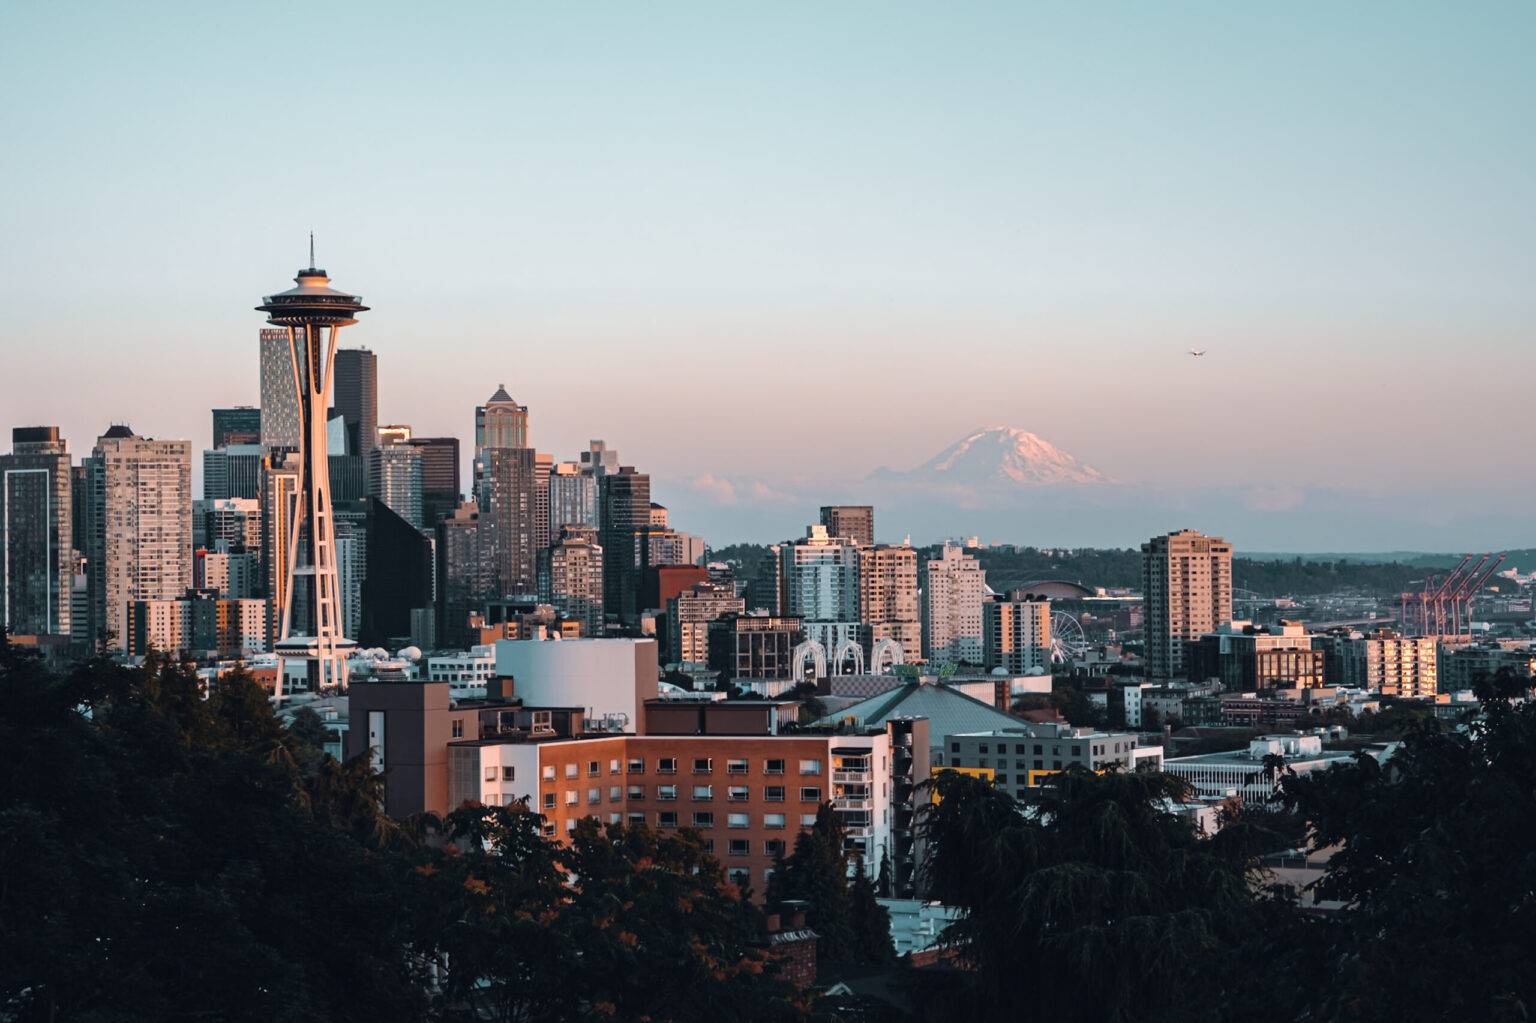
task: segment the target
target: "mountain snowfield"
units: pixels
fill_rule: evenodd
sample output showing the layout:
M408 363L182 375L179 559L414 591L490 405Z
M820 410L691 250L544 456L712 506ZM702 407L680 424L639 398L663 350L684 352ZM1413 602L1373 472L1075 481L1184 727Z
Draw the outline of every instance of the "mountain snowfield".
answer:
M882 469L875 471L874 477L954 486L1099 484L1112 483L1112 479L1030 431L1018 427L988 426L974 431L917 468L905 471Z

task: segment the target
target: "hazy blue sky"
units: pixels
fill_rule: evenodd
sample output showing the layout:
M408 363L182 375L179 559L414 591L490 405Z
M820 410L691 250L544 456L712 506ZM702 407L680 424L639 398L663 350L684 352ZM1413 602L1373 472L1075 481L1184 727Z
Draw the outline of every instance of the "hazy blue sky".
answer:
M1426 486L1475 507L1478 484L1530 476L1536 292L1536 3L592 4L11 4L0 5L0 424L58 422L78 453L112 420L206 445L209 405L256 401L256 300L288 285L313 227L322 265L374 307L350 338L380 353L382 419L470 437L472 408L502 381L531 411L535 443L563 457L603 435L629 460L669 478L793 479L915 464L980 423L1024 425L1115 477L1170 485L1288 481L1373 491Z

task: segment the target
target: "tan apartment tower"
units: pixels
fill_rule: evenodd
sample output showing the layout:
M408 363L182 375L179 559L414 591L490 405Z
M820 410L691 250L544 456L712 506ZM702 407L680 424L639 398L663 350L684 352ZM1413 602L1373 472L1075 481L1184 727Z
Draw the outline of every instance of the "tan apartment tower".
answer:
M1226 540L1186 529L1155 537L1141 546L1147 676L1157 679L1181 678L1185 670L1186 644L1232 620L1232 547Z

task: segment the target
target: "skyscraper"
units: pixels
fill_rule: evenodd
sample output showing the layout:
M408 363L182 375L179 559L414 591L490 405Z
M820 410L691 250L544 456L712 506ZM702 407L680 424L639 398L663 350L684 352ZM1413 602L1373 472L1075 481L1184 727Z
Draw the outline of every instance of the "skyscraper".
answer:
M603 549L597 542L597 531L589 526L564 526L560 539L551 547L539 553L539 600L555 607L562 617L580 619L585 637L603 636L604 597L603 590Z
M365 457L378 445L377 359L373 352L365 348L353 349L339 349L335 355L335 371L334 408L344 419L348 442L347 452Z
M297 373L292 378L299 422L298 541L288 553L288 575L291 581L282 616L281 639L274 645L281 662L303 661L310 690L321 690L346 684L346 655L355 644L342 636L328 457L327 419L337 333L343 327L355 323L357 314L367 310L358 298L332 289L326 272L315 267L311 250L311 266L298 272L294 288L267 297L258 309L268 315L268 322L283 329ZM294 618L294 590L302 585L308 598L306 615ZM278 669L280 696L287 664Z
M232 445L261 444L261 411L259 407L245 406L212 409L212 447L216 449Z
M831 535L826 526L809 525L805 539L781 545L780 550L783 596L781 614L797 617L807 622L859 622L860 590L859 578L860 562L858 549L848 538Z
M899 643L908 662L921 660L922 635L918 586L917 551L909 545L874 545L859 548L859 620L870 626L872 643L888 638Z
M666 612L667 642L665 658L670 662L701 666L707 664L709 651L709 624L728 614L743 614L746 602L729 586L722 586L709 582L700 582L668 600Z
M260 355L260 443L267 448L279 447L297 450L299 444L300 429L298 401L295 389L293 360L287 331L279 328L264 328L259 331Z
M528 409L512 399L502 384L497 389L485 405L476 407L475 424L476 459L486 449L498 448L507 449L528 447Z
M988 670L999 668L1010 674L1022 675L1037 669L1048 669L1051 654L1050 601L1019 591L1012 591L1006 596L995 596L983 604L984 666Z
M820 507L820 521L831 537L847 539L860 546L870 546L874 544L874 511L871 505L835 505Z
M368 455L369 475L369 495L379 499L399 516L418 530L425 527L423 511L423 462L422 449L412 444L385 444L374 448Z
M528 447L504 448L489 447L482 450L476 461L477 484L476 494L480 517L482 539L488 551L492 573L493 593L499 597L533 594L536 589L537 521L536 482L536 453Z
M203 498L209 500L223 500L231 498L258 498L261 492L263 465L266 449L258 444L240 444L203 450Z
M469 615L491 591L491 570L478 507L474 502L466 502L437 524L438 635L441 642L451 646L463 646L468 633Z
M454 513L461 499L460 480L460 446L458 437L432 437L428 438L413 438L409 443L421 451L423 520L426 528L435 528L436 524Z
M71 634L72 533L72 473L68 448L57 427L22 427L13 429L12 454L0 456L0 598L3 602L3 625L16 635Z
M926 585L923 590L925 655L931 662L980 666L983 662L983 635L982 606L986 598L985 572L977 559L965 554L960 546L945 544L939 559L927 561Z
M1147 674L1154 679L1178 678L1184 672L1186 645L1232 619L1232 546L1222 539L1186 529L1155 537L1141 546Z
M102 503L95 517L101 528L94 551L88 552L89 562L101 581L96 593L101 604L93 617L110 633L117 648L125 650L129 637L126 618L132 601L181 598L192 585L191 472L190 441L142 439L125 426L114 426L99 438L93 452L91 469L100 476L94 488Z
M295 518L299 517L297 503L299 476L299 460L297 454L270 454L264 463L264 480L260 518L262 530L261 557L264 592L269 601L269 648L281 635L283 610L287 603L291 580L289 565Z
M604 553L604 595L605 613L616 617L625 627L639 624L641 607L640 592L647 564L646 532L648 528L650 511L650 476L623 465L615 472L603 474L599 479L600 519L601 524L599 536Z
M598 526L597 490L597 477L583 470L578 462L559 462L552 466L549 482L549 517L551 536L558 537L563 526L576 525Z
M359 637L364 646L383 646L393 650L412 641L412 612L431 607L432 541L413 524L397 514L378 498L368 498L366 502L367 567L362 583L362 621Z

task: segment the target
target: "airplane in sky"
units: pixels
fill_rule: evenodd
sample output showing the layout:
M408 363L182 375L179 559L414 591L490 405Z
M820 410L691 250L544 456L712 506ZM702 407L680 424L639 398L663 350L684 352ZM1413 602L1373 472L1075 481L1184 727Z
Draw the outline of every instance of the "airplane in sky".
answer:
M1188 355L1195 357L1201 357L1206 354L1206 350L1200 349L1198 350L1192 348L1188 350Z

